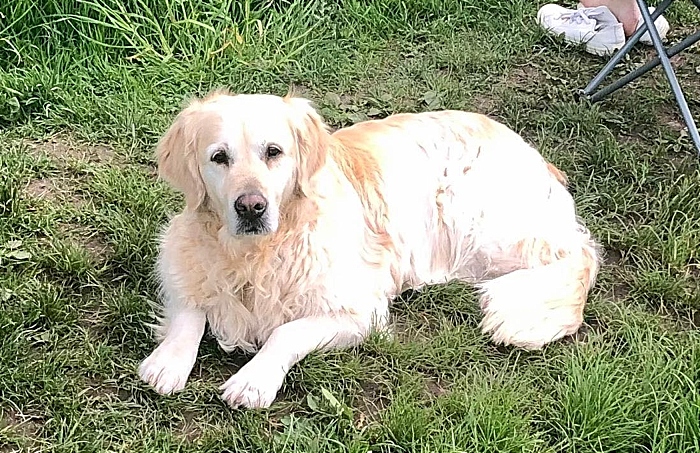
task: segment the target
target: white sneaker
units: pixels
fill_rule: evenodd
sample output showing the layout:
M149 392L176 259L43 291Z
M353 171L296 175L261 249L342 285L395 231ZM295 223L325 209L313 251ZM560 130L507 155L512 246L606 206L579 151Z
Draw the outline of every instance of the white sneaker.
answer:
M622 25L606 6L573 10L554 4L548 4L540 8L537 17L538 22L543 28L556 35L563 35L565 41L576 44L584 43L586 52L601 56L609 56L625 44L625 35Z
M661 40L664 41L667 34L670 29L670 25L663 15L660 15L654 22L657 29L659 33ZM653 46L653 42L648 32L647 32L642 35L639 41L646 45ZM640 17L638 21L637 29L641 27L644 23L643 17ZM650 6L648 8L650 15L655 11L655 7ZM587 9L584 5L578 2L578 9Z
M665 40L667 34L670 29L670 25L663 15L660 15L654 22L662 42ZM647 45L652 46L653 42L648 32L645 32L641 37L639 41ZM639 29L644 23L643 17L640 17L638 22L637 29ZM650 15L655 11L655 7L648 7Z

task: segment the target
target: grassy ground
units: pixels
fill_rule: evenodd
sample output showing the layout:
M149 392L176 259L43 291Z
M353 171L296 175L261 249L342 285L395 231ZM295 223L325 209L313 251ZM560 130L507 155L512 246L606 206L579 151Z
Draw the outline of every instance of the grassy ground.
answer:
M605 62L543 34L533 23L538 4L523 0L343 0L303 1L85 0L6 0L0 10L0 452L196 451L647 452L697 451L700 447L700 190L698 164L664 76L659 69L596 106L577 100L575 95ZM160 397L139 382L134 369L155 345L144 323L150 322L149 303L157 295L152 273L157 232L183 201L154 177L153 145L187 96L225 85L237 92L285 93L290 85L314 100L333 127L401 111L458 108L489 114L520 132L569 175L580 212L607 251L606 263L585 314L585 325L577 336L535 352L494 346L477 330L480 317L470 289L452 284L400 299L395 307L398 336L393 340L374 338L355 350L312 355L291 371L275 406L262 412L230 410L220 400L216 388L247 358L222 353L211 338L205 339L187 390L172 397ZM673 59L695 116L700 119L700 54L697 47ZM700 26L700 18L681 0L669 12L672 42ZM621 67L618 74L643 62L649 50L640 46Z

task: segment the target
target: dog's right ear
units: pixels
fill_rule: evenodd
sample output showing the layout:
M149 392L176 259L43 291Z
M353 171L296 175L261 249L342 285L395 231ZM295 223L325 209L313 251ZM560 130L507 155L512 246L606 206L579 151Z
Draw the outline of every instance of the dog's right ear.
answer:
M199 171L196 148L198 131L197 122L197 109L196 104L188 107L177 115L173 123L158 143L156 151L159 176L177 190L185 194L186 208L193 211L197 210L204 201L206 193L205 187Z

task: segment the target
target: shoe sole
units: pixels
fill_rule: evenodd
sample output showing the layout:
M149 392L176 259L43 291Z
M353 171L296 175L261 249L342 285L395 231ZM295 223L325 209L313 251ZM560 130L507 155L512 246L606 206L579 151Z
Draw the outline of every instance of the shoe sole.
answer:
M537 18L537 23L544 29L554 35L563 37L564 41L570 44L577 45L585 44L585 48L586 52L599 56L611 56L624 45L624 42L615 45L611 47L597 46L590 44L590 42L585 42L567 38L566 34L562 33L558 35L554 33L544 25L544 18L540 11L538 11Z
M624 44L617 45L610 47L602 47L592 46L586 43L585 50L589 53L594 54L598 56L611 56L620 49L621 49Z
M583 42L567 38L564 34L562 34L564 41L571 44L575 45L579 45L584 44L586 52L592 54L599 56L610 56L624 46L624 42L609 47L607 46L598 46L594 45L589 42Z
M666 22L664 22L656 26L657 29L662 42L663 42L667 34L670 29L670 25ZM649 46L653 46L653 42L650 35L648 31L642 35L639 41L644 44ZM647 37L649 39L643 39Z

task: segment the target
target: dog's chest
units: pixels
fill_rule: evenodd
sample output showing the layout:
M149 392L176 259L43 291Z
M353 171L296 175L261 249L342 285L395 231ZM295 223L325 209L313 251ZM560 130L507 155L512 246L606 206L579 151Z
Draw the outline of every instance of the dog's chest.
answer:
M240 302L251 314L254 310L255 304L255 293L254 288L251 282L247 282L241 287L239 291L238 298Z
M317 255L294 256L287 253L277 253L266 260L249 263L245 270L240 275L245 278L238 287L236 297L245 308L259 322L266 323L268 319L275 319L282 322L286 322L300 317L312 315L317 313L316 306L327 306L328 290L323 274L324 267L316 263Z

